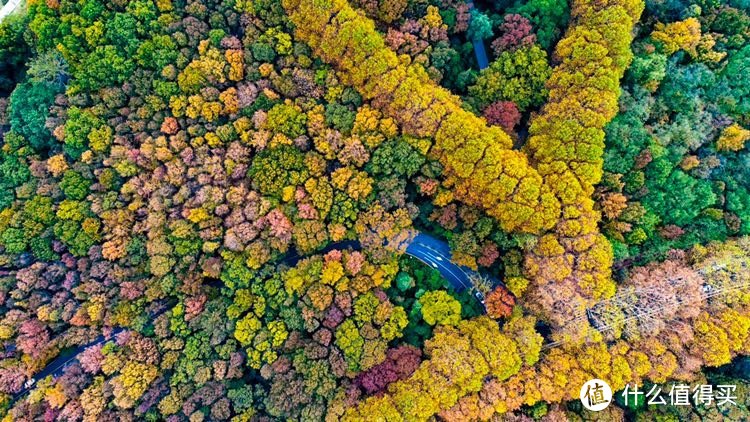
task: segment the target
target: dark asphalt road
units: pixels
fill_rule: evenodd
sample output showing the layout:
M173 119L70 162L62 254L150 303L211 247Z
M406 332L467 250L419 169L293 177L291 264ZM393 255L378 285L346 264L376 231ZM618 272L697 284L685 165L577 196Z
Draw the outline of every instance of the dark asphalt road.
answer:
M483 40L472 40L472 42L477 60L478 66L480 70L487 68L489 65L489 63L485 47Z
M472 290L471 276L479 274L467 267L460 266L451 261L452 254L448 243L423 233L418 233L406 247L405 253L421 261L439 272L455 291ZM77 347L68 353L53 360L41 371L33 376L26 384L23 390L12 397L14 402L29 391L40 380L51 375L54 379L63 374L64 370L78 359L78 355L89 347L112 340L116 335L124 331L124 327L115 327L109 337L100 336L91 342ZM360 249L361 245L356 241L345 241L331 244L316 254L324 253L336 249ZM278 262L288 265L294 265L304 257L293 250ZM173 307L167 304L151 314L151 318L154 319ZM482 302L484 298L481 294L475 291L474 296L478 301ZM502 284L499 280L491 279L496 284Z
M474 50L477 61L478 67L481 70L487 68L489 64L488 58L483 40L471 40L473 45ZM469 1L468 4L470 10L474 9L473 1Z
M470 280L471 270L457 265L451 261L451 252L447 243L420 232L406 248L406 254L411 256L419 260L438 271L451 285L457 291L462 291L471 288L472 285Z
M420 232L406 248L406 254L411 256L440 272L444 279L448 281L455 291L459 291L470 290L472 294L480 303L484 304L484 296L481 292L474 288L473 277L481 277L490 281L493 286L504 285L500 280L487 274L481 274L474 270L465 266L459 265L453 262L451 250L447 243L426 234Z
M78 355L88 348L114 339L117 335L126 329L122 327L115 327L109 336L101 335L91 342L77 347L58 357L46 365L44 369L36 374L29 380L26 383L21 391L13 396L13 402L31 390L36 383L50 375L54 378L61 376L66 368L78 360ZM155 312L151 313L150 318L154 319L171 309L174 303L171 303L158 308Z

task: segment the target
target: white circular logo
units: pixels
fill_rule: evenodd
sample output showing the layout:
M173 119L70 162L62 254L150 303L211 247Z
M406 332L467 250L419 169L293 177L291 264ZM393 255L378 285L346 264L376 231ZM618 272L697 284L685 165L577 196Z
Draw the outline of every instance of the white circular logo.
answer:
M591 411L601 411L608 407L612 400L612 391L609 385L604 381L600 379L592 379L585 383L580 390L580 400L585 408Z

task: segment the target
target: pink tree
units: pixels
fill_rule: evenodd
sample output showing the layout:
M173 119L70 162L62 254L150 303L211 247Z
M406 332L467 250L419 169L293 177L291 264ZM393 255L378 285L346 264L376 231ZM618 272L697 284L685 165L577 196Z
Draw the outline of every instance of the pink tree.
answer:
M0 368L0 392L7 394L14 394L20 391L26 379L24 372L20 368L11 366L12 367Z
M495 56L499 56L503 51L512 51L524 47L530 46L536 42L536 35L532 33L532 27L528 19L521 15L517 14L509 14L504 17L504 21L499 27L500 36L493 41L491 45Z
M102 344L98 344L87 348L80 354L78 359L80 364L84 371L93 374L97 373L100 369L104 358L103 354L101 352L102 348Z
M368 395L376 394L386 389L388 385L396 381L409 377L417 368L421 361L421 351L413 346L405 345L392 349L388 350L385 361L358 375L354 382L358 386Z
M36 319L24 321L19 330L20 333L17 339L17 345L20 350L35 359L37 359L41 357L47 349L50 338L49 333L45 325L40 321Z

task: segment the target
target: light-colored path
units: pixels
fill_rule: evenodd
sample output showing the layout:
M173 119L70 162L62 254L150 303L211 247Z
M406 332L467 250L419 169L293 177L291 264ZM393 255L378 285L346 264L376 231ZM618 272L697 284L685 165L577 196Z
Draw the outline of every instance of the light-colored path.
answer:
M0 23L7 16L11 14L21 6L24 0L8 0L6 4L0 10Z

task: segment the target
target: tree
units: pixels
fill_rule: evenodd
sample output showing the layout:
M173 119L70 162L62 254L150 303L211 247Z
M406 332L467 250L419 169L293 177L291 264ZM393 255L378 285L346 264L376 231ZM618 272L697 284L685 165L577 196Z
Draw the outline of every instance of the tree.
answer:
M292 139L297 137L305 133L305 124L307 120L307 116L296 107L286 104L278 104L269 110L266 125L270 130L282 133Z
M519 14L527 18L535 26L537 37L542 48L547 49L551 48L556 40L560 38L568 21L570 12L568 4L575 2L548 0L532 0L528 1L516 1L514 6L508 12Z
M29 68L27 73L31 82L36 83L40 83L45 82L61 88L70 77L67 63L59 52L55 51L48 51L28 63Z
M421 307L422 316L425 322L430 325L445 325L454 326L461 321L461 304L449 294L443 290L436 290L424 293L419 299L419 303Z
M481 72L474 85L469 88L469 93L475 100L478 107L483 109L490 104L497 101L510 101L516 104L521 111L541 104L545 99L547 95L545 84L552 72L547 60L547 53L536 45L526 48L501 52L497 59L491 63L489 67Z
M670 55L681 49L686 51L693 55L697 55L696 49L701 36L701 26L699 21L695 18L689 18L683 21L680 21L667 24L657 23L652 34L653 39L661 42L665 53Z
M392 383L408 377L416 370L419 365L421 356L421 350L411 346L405 345L387 351L387 359L383 362L359 374L355 380L355 384L362 388L366 394L372 395L385 390Z
M727 127L722 131L721 135L717 141L717 149L721 151L732 151L736 152L743 149L746 141L750 140L750 131L743 128L735 123Z
M90 182L79 173L73 170L66 170L60 182L60 186L67 198L79 201L85 198L89 191Z
M32 148L42 153L46 153L57 143L45 125L49 113L49 109L60 90L59 86L46 82L27 82L19 85L10 96L9 113L9 122L13 130L28 140Z
M114 400L114 404L122 408L129 408L134 406L136 400L140 398L157 375L157 368L152 366L137 362L130 361L125 364L118 376L114 378L112 382L113 386Z
M324 60L333 63L339 72L356 87L363 98L370 99L401 127L405 134L419 138L435 138L435 144L429 153L443 164L445 176L455 181L455 194L457 199L485 209L500 222L503 229L536 232L553 224L553 216L558 213L556 200L542 184L541 180L522 155L510 150L513 141L499 128L487 130L481 119L463 110L449 93L434 86L425 71L419 67L403 65L392 51L384 48L385 42L374 29L372 22L364 19L344 3L319 6L308 4L288 4L288 14L299 30L296 36L310 43L315 53ZM341 18L334 23L339 26L349 25L362 31L362 36L355 39L346 38L344 31L330 30L326 24L335 13ZM358 57L347 57L344 52L350 52ZM346 48L351 41L357 45ZM502 169L497 163L507 163Z
M716 203L717 197L708 181L693 178L680 169L676 169L669 176L664 183L658 188L653 184L651 195L644 199L644 205L661 217L662 223L684 226L694 219L700 212Z
M39 359L51 345L49 344L50 336L48 328L42 322L37 319L29 319L21 324L16 342L19 349L33 359Z
M381 0L378 6L378 12L377 16L385 23L391 23L398 20L402 15L407 6L408 2L405 0L397 0L393 1Z
M532 26L527 18L518 14L509 14L504 16L503 20L498 29L501 35L492 42L491 46L496 57L500 56L505 51L512 51L521 48L527 48L536 43L536 36L532 31Z
M491 374L500 379L505 379L518 371L522 364L518 355L515 342L500 332L496 323L488 318L478 318L473 320L463 321L456 327L442 326L425 345L425 352L429 359L423 362L410 378L393 383L389 388L389 393L361 403L359 407L351 409L345 415L345 420L353 420L382 412L393 412L394 408L406 419L415 418L425 419L456 404L459 398L482 387L482 378Z
M0 92L4 95L12 90L18 76L22 71L27 58L30 53L30 49L23 35L27 24L27 19L26 14L12 14L5 17L0 25L0 76Z
M91 140L97 138L98 131L104 123L90 111L76 107L71 107L68 113L68 119L65 124L64 129L65 152L75 160L79 159L81 155L89 146ZM105 138L108 135L103 134Z
M493 318L504 318L510 316L511 313L515 304L515 299L508 290L501 286L498 286L487 295L485 299L485 305L487 309L487 315Z
M487 15L473 8L470 13L470 20L467 35L470 40L476 41L480 42L491 37L492 35L492 25Z
M483 114L489 124L493 125L497 125L503 128L507 133L512 133L521 120L521 114L514 102L510 101L497 101L492 103L484 109Z
M126 53L122 52L113 45L100 45L95 48L93 52L84 56L83 62L76 72L76 81L83 89L94 90L121 83L128 79L134 71L135 67L135 63L132 58L126 57Z
M425 160L424 156L417 151L409 142L401 138L387 141L380 145L374 152L368 166L374 174L391 175L399 177L411 177L418 172Z
M714 85L718 104L723 112L735 116L747 116L750 111L750 100L748 100L750 89L744 84L739 83L743 69L750 63L750 46L745 46L738 52L732 55L728 60L726 65L719 75L718 84ZM745 119L741 122L746 125L750 123Z
M10 366L12 367L0 368L0 392L10 395L20 392L23 387L26 377L21 368Z
M263 194L281 197L282 191L285 187L299 185L308 179L308 174L304 156L300 151L292 146L286 145L281 146L264 150L254 159L251 166L248 170L248 176Z

